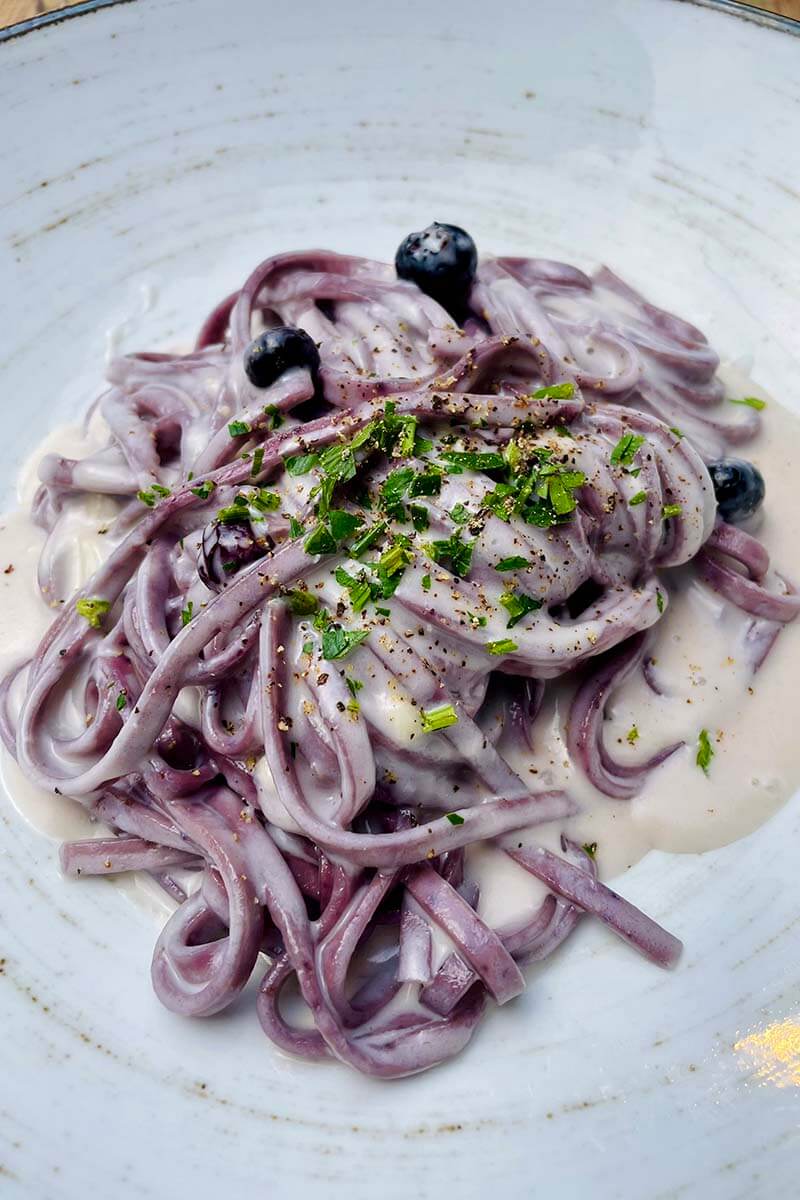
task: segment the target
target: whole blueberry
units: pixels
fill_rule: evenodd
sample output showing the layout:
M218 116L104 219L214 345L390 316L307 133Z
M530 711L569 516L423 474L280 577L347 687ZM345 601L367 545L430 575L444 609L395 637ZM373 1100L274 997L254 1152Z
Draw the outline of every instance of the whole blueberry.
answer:
M749 461L735 458L725 458L710 463L708 467L718 504L719 515L726 521L733 523L744 520L753 514L760 507L765 495L765 482L759 470Z
M258 388L267 388L291 367L308 367L315 381L319 372L320 358L316 343L303 329L281 326L263 331L249 344L244 353L244 369L250 381Z
M240 520L212 521L204 528L197 564L198 573L206 586L215 591L223 587L238 570L265 555L274 543L270 538L256 536L248 519L244 518Z
M461 227L435 222L422 231L409 234L400 245L395 256L397 277L411 281L450 311L463 309L466 305L477 267L477 251L473 239Z

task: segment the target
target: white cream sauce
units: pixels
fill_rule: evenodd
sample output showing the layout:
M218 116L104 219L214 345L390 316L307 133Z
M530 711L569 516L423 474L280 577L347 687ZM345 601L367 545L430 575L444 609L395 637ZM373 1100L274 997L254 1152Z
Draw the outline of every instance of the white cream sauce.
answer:
M534 726L534 755L517 752L513 766L537 788L565 787L581 805L581 813L566 823L566 833L580 844L597 842L597 863L604 879L618 876L653 848L675 852L699 852L724 845L752 832L791 796L800 781L800 739L796 738L795 703L800 662L800 621L785 627L761 670L753 678L740 647L747 619L683 571L664 574L672 602L657 630L653 654L667 695L655 696L638 673L616 693L605 727L606 743L616 758L633 763L645 759L668 743L683 741L686 745L650 774L640 794L631 801L612 800L598 793L568 758L563 734L572 686L566 682L548 683L545 702ZM54 614L37 590L36 569L46 535L26 516L37 484L36 466L46 451L79 458L105 444L103 421L95 416L86 431L71 426L52 431L20 472L20 511L0 519L0 611L3 615L0 672L29 658ZM760 395L768 401L761 436L741 452L758 465L766 480L767 496L758 532L775 565L792 577L800 574L800 515L793 462L800 439L800 423L732 367L722 372L731 395ZM542 887L492 846L475 846L468 851L469 872L480 882L480 913L492 924L502 924L528 908ZM6 751L2 751L2 777L17 809L39 831L58 840L99 835L101 829L78 804L30 785ZM114 547L106 530L117 509L113 501L82 497L68 505L65 574L76 587ZM402 696L374 700L396 737L411 733L418 718ZM163 912L171 903L149 879L122 878L124 888ZM520 835L519 842L557 847L564 822ZM695 762L699 730L708 730L715 753L707 777ZM199 690L186 688L179 699L183 719L198 723ZM262 759L255 770L261 791L272 791L268 768ZM449 950L448 939L441 937L434 950L437 961Z

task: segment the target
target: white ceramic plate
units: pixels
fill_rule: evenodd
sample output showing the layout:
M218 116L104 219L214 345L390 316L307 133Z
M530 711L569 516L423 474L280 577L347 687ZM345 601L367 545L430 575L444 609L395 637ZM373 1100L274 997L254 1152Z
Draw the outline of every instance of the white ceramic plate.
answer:
M51 423L81 411L98 385L109 326L127 349L173 342L195 331L206 310L268 252L317 244L386 258L404 233L435 218L464 224L485 251L545 254L587 265L605 259L661 303L700 323L724 356L753 352L755 376L788 403L798 405L800 298L800 38L729 12L664 0L506 0L505 5L348 2L283 5L207 0L140 0L107 8L0 43L0 386L3 501L11 506L15 466ZM524 997L490 1017L460 1060L427 1075L387 1085L282 1058L262 1036L247 997L230 1016L185 1022L158 1007L147 973L155 930L150 918L104 881L64 882L58 874L55 843L32 831L3 799L0 892L2 914L0 1192L24 1197L169 1196L463 1197L786 1198L798 1196L800 1061L797 852L800 810L797 798L760 831L734 847L701 856L650 856L625 878L625 893L684 938L688 949L677 974L662 975L590 922L533 979Z

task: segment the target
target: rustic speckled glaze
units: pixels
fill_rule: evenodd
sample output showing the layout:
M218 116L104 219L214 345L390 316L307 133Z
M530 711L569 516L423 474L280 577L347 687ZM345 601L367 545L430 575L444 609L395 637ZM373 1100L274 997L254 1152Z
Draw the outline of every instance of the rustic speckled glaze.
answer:
M98 385L108 329L123 349L179 342L258 259L276 250L316 244L387 258L404 232L435 218L464 224L486 251L543 254L587 265L604 259L662 303L701 324L724 356L752 355L757 380L798 409L800 353L800 39L708 8L659 0L512 0L502 7L409 2L400 10L360 1L275 8L244 0L233 8L208 0L145 0L104 9L0 44L0 329L3 503L10 507L16 466L49 425L81 412ZM590 1196L594 1199L796 1197L800 1106L800 970L798 966L797 799L750 839L703 856L650 855L626 877L626 894L684 938L688 949L676 974L663 976L588 923L513 1005L493 1015L460 1060L426 1076L389 1085L281 1058L260 1034L248 997L224 1018L184 1022L158 1007L146 973L156 929L149 916L101 879L69 884L59 876L55 845L24 824L4 796L0 808L1 1194L70 1200L87 1195L288 1197Z

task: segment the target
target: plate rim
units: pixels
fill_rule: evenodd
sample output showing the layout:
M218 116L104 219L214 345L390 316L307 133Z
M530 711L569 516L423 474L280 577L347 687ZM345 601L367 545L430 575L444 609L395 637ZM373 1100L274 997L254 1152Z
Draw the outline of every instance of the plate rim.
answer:
M673 3L683 3L726 13L739 19L800 38L800 20L784 15L757 8L740 0L672 0ZM84 0L74 5L34 16L0 30L0 44L15 39L39 29L64 22L103 9L131 3L135 0Z

